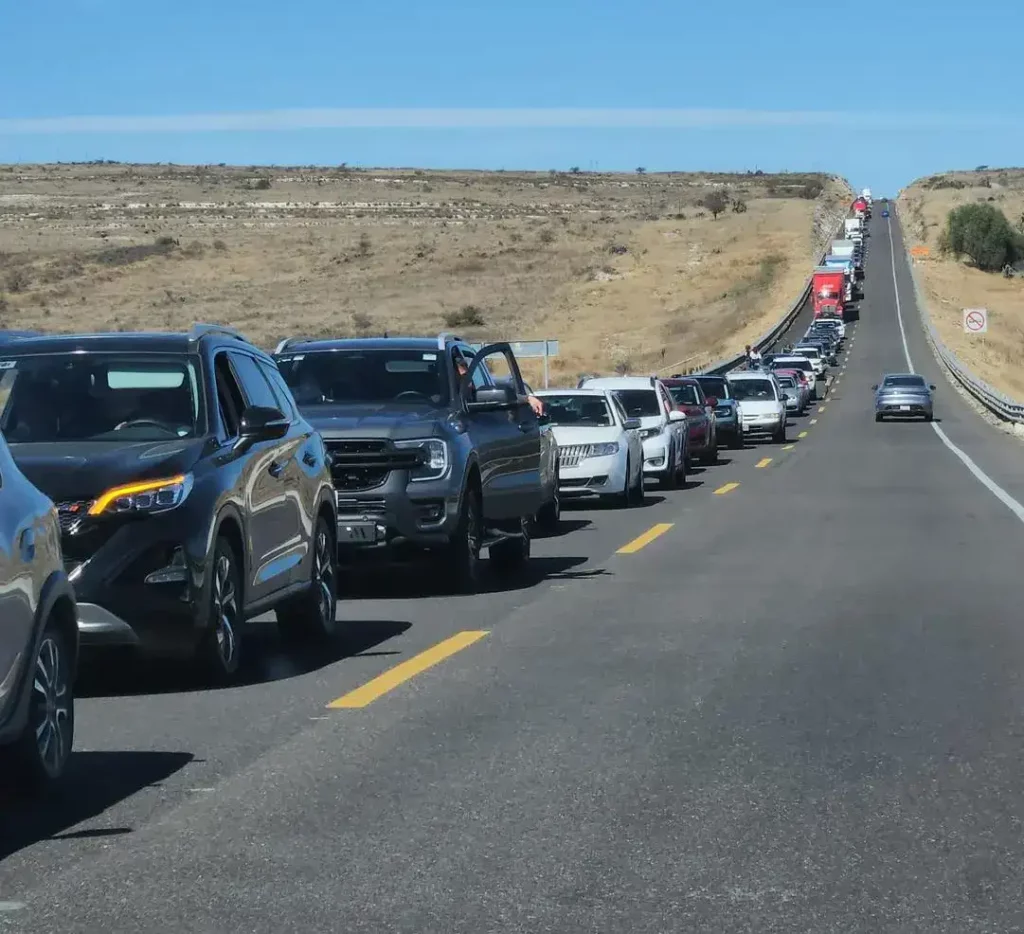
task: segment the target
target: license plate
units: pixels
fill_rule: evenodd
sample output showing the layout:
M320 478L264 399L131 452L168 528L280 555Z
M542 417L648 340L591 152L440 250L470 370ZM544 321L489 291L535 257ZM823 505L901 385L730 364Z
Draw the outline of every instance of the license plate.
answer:
M350 543L357 544L377 542L377 527L375 523L339 523L337 529L339 543Z
M900 411L910 411L911 407L908 405L900 405L899 408Z

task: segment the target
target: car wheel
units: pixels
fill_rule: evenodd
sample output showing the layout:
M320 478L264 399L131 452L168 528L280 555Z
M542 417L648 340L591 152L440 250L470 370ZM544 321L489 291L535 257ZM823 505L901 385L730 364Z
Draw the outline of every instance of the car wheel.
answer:
M500 573L511 573L522 569L529 561L531 550L530 523L523 518L520 528L520 536L515 538L502 540L489 547L489 558L491 566Z
M705 455L702 461L703 464L712 466L717 464L719 459L719 450L717 436L713 440L712 446Z
M883 420L883 415L879 413L875 413L875 421L878 422L882 422Z
M276 612L279 628L283 636L293 641L330 642L338 636L338 626L336 618L337 598L337 551L334 535L326 519L322 516L317 519L312 546L311 578L308 589L299 597L278 608Z
M645 484L643 472L641 468L637 473L637 478L631 489L631 505L639 506L643 506L645 502Z
M200 654L211 675L218 681L230 681L240 669L242 633L244 623L242 596L237 558L231 545L226 538L218 538L215 547L209 598L209 627L201 645Z
M785 420L778 430L773 434L773 441L778 444L785 444L787 440L786 427L786 423Z
M560 492L556 481L552 499L542 507L537 516L537 524L540 529L547 534L557 534L560 524Z
M479 588L482 568L481 558L482 524L482 510L480 493L475 484L468 486L463 495L458 526L449 542L444 559L444 574L449 589L454 592L468 594L476 593Z
M634 487L631 481L631 464L628 456L625 464L624 481L623 490L615 496L616 504L622 507L629 507L633 501L634 493Z
M671 450L667 456L668 463L667 466L667 472L659 478L659 486L663 489L671 490L676 488L678 484L678 466L674 461Z
M74 736L74 711L72 651L67 638L52 619L46 626L35 659L28 717L25 732L8 748L3 750L4 773L10 774L18 790L28 794L41 793L58 781L64 773L72 751Z

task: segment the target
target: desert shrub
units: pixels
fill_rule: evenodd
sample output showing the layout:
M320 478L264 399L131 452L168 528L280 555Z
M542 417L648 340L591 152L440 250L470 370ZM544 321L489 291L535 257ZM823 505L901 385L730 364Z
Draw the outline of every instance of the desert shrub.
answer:
M541 243L548 244L552 243L556 238L555 232L550 228L545 228L537 235Z
M352 316L352 322L355 328L359 331L367 331L373 327L373 319L368 315L362 312L355 312Z
M476 327L483 326L485 322L482 310L477 306L468 304L457 310L446 312L443 319L446 326L454 328L459 327Z
M253 188L256 190L267 190L271 188L271 180L266 177L261 177L254 183Z
M363 232L360 236L358 243L358 255L361 257L367 257L371 255L372 247L372 241L367 232Z
M18 293L27 289L30 283L30 276L26 270L20 268L16 268L9 271L5 278L6 290L11 293Z
M213 240L213 247L216 251L221 252L226 252L228 249L227 245L224 241L220 239Z
M945 229L940 237L940 249L958 256L966 256L977 268L987 271L997 271L1024 255L1024 237L1013 229L1001 210L989 203L963 205L951 210L948 215Z
M714 220L717 216L725 211L728 204L727 199L725 194L719 191L715 191L705 196L701 201L701 205L712 214Z
M742 199L733 200L732 209L734 213L745 213L747 210L747 203Z

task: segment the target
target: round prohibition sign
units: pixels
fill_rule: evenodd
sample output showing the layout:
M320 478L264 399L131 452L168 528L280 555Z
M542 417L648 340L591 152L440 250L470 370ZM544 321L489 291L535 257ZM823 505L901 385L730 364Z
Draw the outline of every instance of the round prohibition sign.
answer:
M979 312L975 311L971 311L966 316L965 322L969 330L976 331L980 331L985 325L985 316Z

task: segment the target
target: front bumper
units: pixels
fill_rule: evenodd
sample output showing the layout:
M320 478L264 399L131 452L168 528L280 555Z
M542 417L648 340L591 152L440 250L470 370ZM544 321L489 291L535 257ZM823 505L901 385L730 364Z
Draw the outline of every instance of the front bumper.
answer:
M381 551L406 545L429 548L446 545L458 525L461 487L454 483L451 475L436 481L409 483L403 471L393 471L385 483L371 490L356 492L336 490L337 518L337 544L341 555L356 552Z
M606 495L621 492L625 485L625 459L620 455L585 458L576 465L569 467L562 465L559 471L559 492L562 497L582 497Z
M743 415L743 432L745 437L774 435L783 427L786 421L785 413L781 414L761 415Z
M64 533L65 568L76 595L80 643L83 649L114 646L129 646L160 655L186 654L194 650L207 625L206 601L204 597L205 554L191 555L188 544L175 536L188 524L175 511L120 525L107 537L95 526L95 533L78 536ZM89 547L90 540L104 539L94 550Z
M644 464L643 469L645 474L656 475L667 474L672 468L670 457L671 445L669 438L661 435L652 438L644 439L643 444Z

